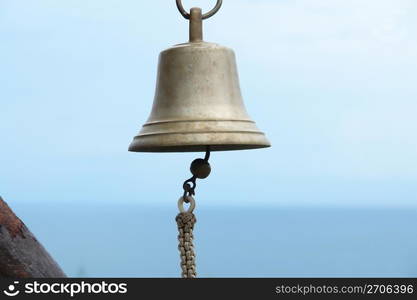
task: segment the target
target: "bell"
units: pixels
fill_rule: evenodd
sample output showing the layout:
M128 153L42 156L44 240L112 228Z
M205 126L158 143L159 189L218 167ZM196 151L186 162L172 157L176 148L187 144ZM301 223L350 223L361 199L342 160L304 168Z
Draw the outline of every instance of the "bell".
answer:
M202 20L214 14L213 11L203 15L200 8L192 8L189 14L180 10L183 15L190 20L190 41L167 49L160 54L155 96L151 113L147 121L130 145L129 151L138 152L183 152L206 151L209 146L210 151L239 150L269 147L270 143L249 116L245 108L241 94L234 51L229 48L212 43L204 42L202 38Z

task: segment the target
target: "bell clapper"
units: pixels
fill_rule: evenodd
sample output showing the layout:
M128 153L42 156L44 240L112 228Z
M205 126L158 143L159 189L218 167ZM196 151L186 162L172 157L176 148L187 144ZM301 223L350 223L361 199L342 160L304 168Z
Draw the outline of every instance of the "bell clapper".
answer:
M191 163L190 170L193 176L185 181L183 185L184 192L183 197L185 203L188 203L186 196L195 196L196 180L199 179L205 179L210 175L211 171L211 167L208 161L210 157L210 146L207 146L206 154L204 159L196 159Z
M195 195L196 181L198 179L203 179L208 177L211 171L211 167L208 161L210 157L210 148L208 145L206 149L206 154L204 159L196 159L191 163L190 170L193 175L190 179L186 180L183 185L184 193L179 199L178 202L179 213L176 217L176 220L179 233L178 238L178 248L180 252L182 275L183 278L196 278L196 272L195 255L193 241L194 236L193 235L194 224L196 223L196 218L193 212L196 206L195 199L192 197ZM189 203L189 207L186 211L184 207L184 203Z

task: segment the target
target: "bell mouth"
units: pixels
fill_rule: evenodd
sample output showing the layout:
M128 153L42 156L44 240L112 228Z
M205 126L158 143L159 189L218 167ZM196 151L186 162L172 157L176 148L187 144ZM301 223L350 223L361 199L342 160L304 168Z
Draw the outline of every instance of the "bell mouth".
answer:
M244 150L266 148L271 146L263 133L259 132L211 132L209 133L174 133L156 134L142 135L135 137L129 147L129 152L204 152L209 145L211 151L221 151Z
M210 151L224 151L245 150L249 150L265 148L270 147L270 145L261 145L239 144L232 144L214 145L210 144L206 145L184 145L160 146L162 145L154 146L150 146L136 145L133 141L129 148L129 152L157 153L161 153L174 152L178 153L191 152L205 152L209 146Z
M163 120L165 121L150 122L145 124L140 132L133 140L129 148L130 152L198 152L205 151L209 145L212 151L221 151L244 150L271 147L263 132L259 131L254 121L248 120L197 120L175 121Z

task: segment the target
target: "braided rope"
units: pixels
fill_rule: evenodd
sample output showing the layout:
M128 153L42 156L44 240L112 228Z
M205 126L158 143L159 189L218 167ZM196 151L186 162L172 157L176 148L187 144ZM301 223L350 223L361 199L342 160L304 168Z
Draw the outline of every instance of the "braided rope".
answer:
M196 219L195 215L191 212L181 212L177 215L176 220L179 232L178 239L179 242L178 249L180 252L181 261L182 277L185 278L195 278L196 274L195 255L193 241L194 236L193 235L194 224L196 223Z

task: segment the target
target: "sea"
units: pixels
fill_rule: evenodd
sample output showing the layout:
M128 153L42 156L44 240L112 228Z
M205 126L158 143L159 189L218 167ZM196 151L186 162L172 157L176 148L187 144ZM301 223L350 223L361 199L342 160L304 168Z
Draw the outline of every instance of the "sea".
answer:
M417 208L333 207L283 207L271 206L253 207L201 206L196 209L197 222L194 233L198 277L417 277ZM9 204L59 264L69 277L179 277L180 273L175 217L177 213L176 206L148 206L121 204L56 204L48 203L26 204Z

